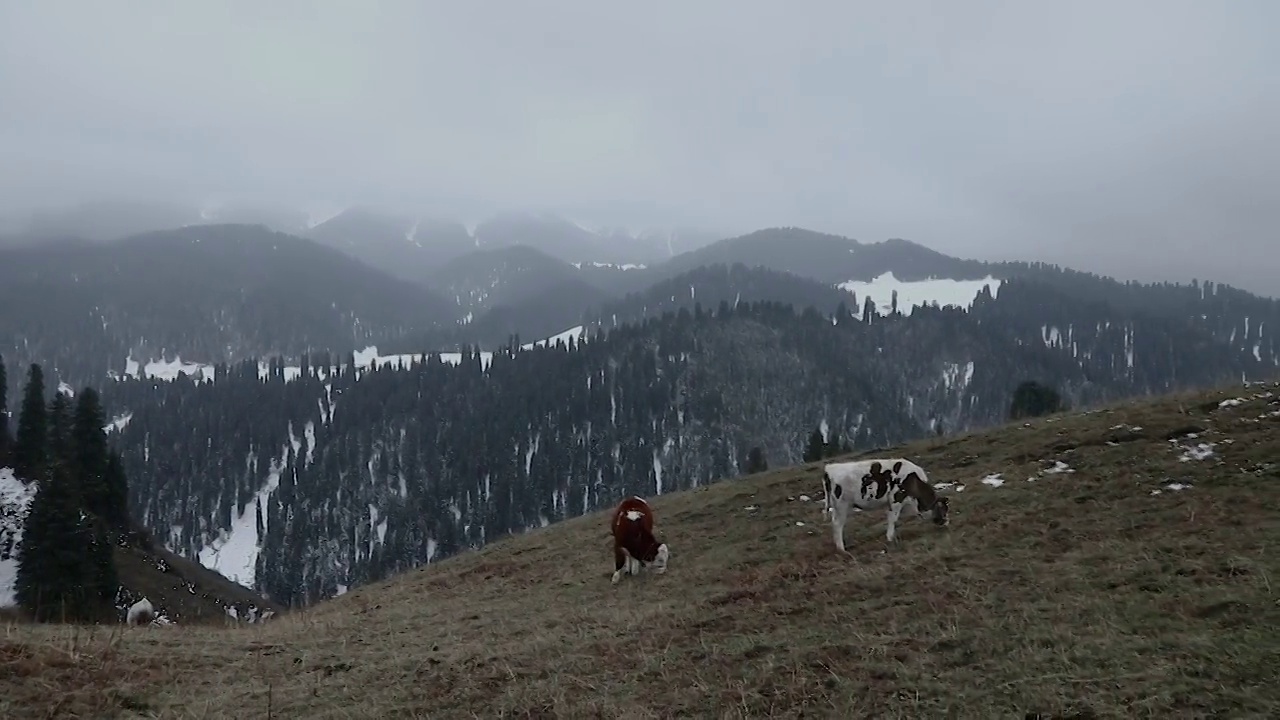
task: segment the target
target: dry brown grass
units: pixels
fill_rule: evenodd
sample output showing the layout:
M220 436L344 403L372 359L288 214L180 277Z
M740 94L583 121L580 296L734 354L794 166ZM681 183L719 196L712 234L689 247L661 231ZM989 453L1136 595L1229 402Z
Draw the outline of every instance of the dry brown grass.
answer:
M152 550L117 547L114 552L119 581L139 596L147 597L158 612L183 625L206 624L224 625L227 617L226 606L233 605L242 611L250 605L256 605L262 610L285 611L284 606L264 600L259 594L233 582L217 572L208 570L197 562L180 557L156 545Z
M901 451L923 463L935 480L967 485L952 501L953 526L941 531L920 520L904 524L900 547L883 553L884 513L857 514L848 531L855 561L835 554L821 508L821 483L812 466L790 468L653 500L658 526L673 546L670 572L609 583L612 566L605 514L573 519L352 593L268 625L225 629L189 627L101 630L14 626L0 639L0 717L372 718L377 717L1078 717L1275 717L1280 710L1280 615L1276 545L1280 537L1280 415L1280 404L1256 390L1164 399L909 446ZM1202 441L1219 443L1212 459L1183 462L1169 438L1194 427L1204 428ZM1077 471L1025 481L1056 459ZM1167 478L1193 485L1189 490L1151 495ZM1218 399L1249 396L1246 405L1218 409ZM988 488L978 479L1002 472L1006 485Z
M113 551L119 583L133 594L130 598L146 597L158 613L185 626L200 624L227 625L227 607L232 606L242 613L255 604L261 611L270 610L280 613L286 611L283 606L265 600L258 594L195 562L176 555L158 546L150 548L116 546ZM30 621L30 614L16 607L0 608L0 625Z

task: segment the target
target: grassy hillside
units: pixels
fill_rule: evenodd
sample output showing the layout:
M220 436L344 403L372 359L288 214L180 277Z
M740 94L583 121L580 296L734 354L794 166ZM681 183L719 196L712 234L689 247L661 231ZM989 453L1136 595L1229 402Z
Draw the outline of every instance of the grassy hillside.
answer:
M252 605L261 611L273 610L279 613L285 611L284 607L265 599L256 593L197 563L169 552L158 546L148 549L132 546L116 546L114 556L120 585L128 591L128 603L145 596L160 614L181 625L209 624L224 625L228 617L228 608L233 608L242 620ZM0 609L0 623L26 620L23 612L14 606ZM0 663L4 654L0 650Z
M120 583L136 597L146 597L157 611L177 623L185 625L214 623L221 626L227 618L228 608L234 608L239 619L244 619L250 607L255 606L261 611L272 610L281 613L284 607L266 600L256 593L195 562L181 557L156 546L150 550L131 547L116 547L115 558Z
M652 500L659 530L672 545L668 574L627 579L613 587L606 513L597 513L519 536L259 626L77 630L16 625L0 636L0 714L11 718L66 715L157 717L675 717L1081 717L1268 716L1280 706L1280 687L1274 683L1280 652L1277 543L1280 539L1280 383L1051 417L978 434L920 442L895 451L924 463L935 483L953 482L950 529L915 520L900 527L901 546L884 552L884 513L857 514L847 530L852 558L835 553L821 506L821 482L814 465L783 469ZM999 487L982 481L996 472L1004 482Z

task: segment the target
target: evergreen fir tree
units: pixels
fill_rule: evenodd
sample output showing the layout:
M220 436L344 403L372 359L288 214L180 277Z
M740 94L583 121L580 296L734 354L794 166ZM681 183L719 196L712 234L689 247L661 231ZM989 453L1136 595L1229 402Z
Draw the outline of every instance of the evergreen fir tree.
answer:
M73 439L72 430L74 422L69 398L63 392L57 392L46 410L47 437L44 455L49 465L59 462L66 464L74 485L79 485L75 475L76 469L73 456Z
M29 367L27 384L23 396L12 455L15 473L26 482L32 482L42 477L47 465L47 434L44 379L41 367L34 363Z
M265 529L263 521L263 516L261 498L259 497L255 502L255 526L258 538L265 538Z
M74 457L71 466L83 499L84 510L108 523L112 521L110 506L112 504L106 476L109 454L104 430L105 414L101 406L98 394L92 387L86 387L78 394L71 431L71 449Z
M758 446L754 446L749 450L746 466L746 474L752 474L766 471L768 468L768 463L762 449Z
M71 399L62 392L56 393L47 410L41 405L40 426L46 429L38 454L44 469L38 479L40 484L26 521L15 589L19 603L39 621L79 621L103 619L112 613L114 600L119 587L110 530L116 521L122 529L127 525L126 483L121 457L108 451L98 394L88 387L81 395L73 414Z
M55 462L35 495L25 522L23 540L19 550L19 560L15 587L16 601L38 621L89 620L100 611L92 600L91 578L89 549L91 540L75 497L74 486L67 464Z
M104 511L108 528L118 532L128 531L130 524L128 506L128 483L123 461L119 453L113 451L109 454L104 475L104 482L106 491Z
M810 435L806 449L803 455L803 462L815 462L823 459L825 452L825 446L822 434L820 428L815 428Z
M1037 417L1062 411L1066 409L1065 404L1057 391L1053 388L1034 381L1024 381L1018 385L1013 394L1009 409L1009 419L1016 420L1031 417Z

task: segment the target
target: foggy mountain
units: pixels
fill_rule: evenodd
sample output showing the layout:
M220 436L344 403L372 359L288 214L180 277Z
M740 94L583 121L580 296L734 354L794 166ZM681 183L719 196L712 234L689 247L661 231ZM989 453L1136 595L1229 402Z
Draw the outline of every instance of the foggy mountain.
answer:
M979 279L991 271L983 262L950 257L906 240L892 239L876 243L864 243L845 237L797 228L768 228L737 237L724 239L677 256L665 262L628 275L631 287L667 279L701 266L740 263L749 267L765 267L833 285L852 280L867 281L892 270L900 280L915 280L931 278Z
M220 224L262 225L272 230L293 235L304 235L310 226L308 212L282 205L259 202L239 201L226 201L224 202L205 202L199 206L199 219L187 225ZM159 226L148 229L155 231L171 229L171 227Z
M736 260L731 264L718 263L700 266L623 297L611 299L588 313L584 320L590 326L611 327L642 322L647 319L681 311L694 312L697 308L716 309L723 303L732 306L762 302L779 302L797 308L813 308L825 315L837 313L849 314L849 308L856 308L856 296L848 291L811 279L761 265L750 266ZM970 295L961 301L966 305L973 299Z
M467 252L505 248L515 245L530 246L570 264L602 267L655 264L717 240L717 235L703 230L684 228L634 230L605 226L593 230L551 213L501 212L481 222L471 231L460 221L446 216L355 206L320 215L286 205L245 201L209 201L198 203L157 203L103 201L4 217L0 227L0 246L33 244L52 239L114 240L138 234L197 225L224 224L261 224L275 231L314 239L402 279L417 282L446 263Z
M519 245L527 245L568 263L581 262L606 262L615 261L611 254L626 250L609 246L602 237L563 218L547 213L504 212L477 224L474 232L478 246L487 249L496 249Z
M508 212L501 213L478 225L474 232L479 248L500 248L515 245L528 245L578 267L610 267L658 264L717 240L715 235L705 231L686 229L659 229L637 230L606 226L593 228L550 213Z
M455 318L452 303L424 288L396 279L314 242L254 226L219 225L150 233L108 243L54 243L0 251L0 354L20 367L38 361L71 386L102 382L111 373L126 373L150 362L223 362L274 354L296 357L309 351L350 349L406 337L422 337L433 329L451 326Z
M695 228L637 229L603 226L594 229L608 244L623 249L612 255L615 259L608 263L614 266L639 265L653 265L697 249L718 240L721 236L712 232ZM592 263L582 263L584 267Z
M178 203L148 202L100 201L62 208L32 212L26 219L15 218L11 221L12 235L30 242L38 242L43 240L72 238L98 242L112 240L157 230L177 228L202 221L199 208Z
M491 350L513 335L534 340L579 325L631 322L703 303L773 300L833 311L838 297L860 314L869 293L882 308L891 308L896 293L908 313L916 295L955 294L971 298L985 282L1025 277L1053 284L1082 302L1107 298L1121 306L1219 326L1218 339L1256 345L1276 302L1216 284L1150 286L1033 263L989 263L953 258L904 240L869 243L793 228L768 229L715 243L650 266L567 263L529 245L477 250L462 238L460 226L442 225L463 253L435 267L425 258L427 246L406 242L398 226L381 216L352 212L318 225L325 242L270 232L259 226L195 226L102 244L66 241L0 252L5 295L13 304L42 288L71 288L22 319L16 310L0 314L13 339L6 354L11 360L47 362L72 385L98 381L108 369L120 373L128 356L141 363L175 360L211 364L276 352L293 361L303 351L352 352L374 344L386 352L450 351L474 343ZM342 227L381 232L386 244L368 242L365 247L423 251L420 265L406 256L352 251ZM81 348L48 354L69 335L80 339ZM706 269L739 267L725 275ZM279 276L268 280L267 266L278 269ZM111 317L126 301L128 314ZM250 297L279 298L259 305ZM934 283L953 285L940 291Z
M445 297L456 301L460 327L454 339L456 343L474 343L489 348L505 343L513 334L531 339L548 336L579 323L586 308L597 305L614 295L609 289L591 284L578 269L531 246L511 245L494 249L476 251L455 259L433 272L426 284Z
M403 280L424 284L431 275L449 262L476 249L476 243L462 224L431 218L400 217L358 208L346 210L308 230L304 235Z

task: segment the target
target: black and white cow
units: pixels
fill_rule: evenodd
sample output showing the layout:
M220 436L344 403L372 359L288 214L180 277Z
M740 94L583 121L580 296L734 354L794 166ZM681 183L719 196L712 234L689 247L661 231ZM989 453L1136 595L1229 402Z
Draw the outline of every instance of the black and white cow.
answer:
M948 499L939 495L929 482L927 474L919 465L902 458L887 458L831 463L825 464L823 478L826 509L830 511L835 545L839 551L846 552L844 540L844 528L852 507L866 511L888 506L888 513L886 537L889 543L896 542L896 523L905 510L908 518L929 515L937 526L948 526Z

